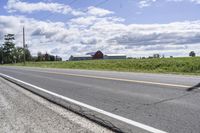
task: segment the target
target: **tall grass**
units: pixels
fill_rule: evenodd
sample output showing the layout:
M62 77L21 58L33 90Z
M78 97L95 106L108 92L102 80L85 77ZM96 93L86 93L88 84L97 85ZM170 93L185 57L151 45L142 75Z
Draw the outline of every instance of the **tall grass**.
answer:
M150 59L135 59L115 60L96 60L80 61L76 61L56 62L28 62L27 61L26 66L36 67L53 68L61 68L80 69L101 70L125 71L136 72L146 72L167 73L174 73L191 74L195 74L200 75L200 57L182 57L180 58L170 58ZM15 64L13 65L23 66L23 64L18 63L20 64Z

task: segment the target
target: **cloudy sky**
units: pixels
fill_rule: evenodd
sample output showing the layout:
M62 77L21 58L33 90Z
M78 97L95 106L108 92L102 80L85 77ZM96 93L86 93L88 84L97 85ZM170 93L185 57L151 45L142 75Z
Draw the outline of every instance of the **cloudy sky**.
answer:
M14 33L16 38L15 42L18 46L22 46L22 27L25 26L26 32L26 41L32 54L36 55L38 51L52 53L50 54L58 55L66 59L73 54L83 54L101 49L105 53L119 53L134 57L149 56L155 53L167 56L188 56L188 53L193 50L200 55L200 0L39 0L0 0L0 43L3 44L3 36L8 33Z

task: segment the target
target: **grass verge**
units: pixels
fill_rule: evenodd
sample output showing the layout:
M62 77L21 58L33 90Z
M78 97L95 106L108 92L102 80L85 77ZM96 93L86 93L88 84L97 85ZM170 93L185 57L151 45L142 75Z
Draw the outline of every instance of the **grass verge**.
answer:
M98 70L105 70L118 71L135 72L139 72L160 73L168 73L196 75L200 75L200 57L182 57L178 58L169 58L149 59L135 59L115 60L96 60L80 61L52 62L27 62L25 66L32 67L53 68L60 68L77 69ZM8 65L15 66L24 66L23 63L19 63L15 64L10 64Z

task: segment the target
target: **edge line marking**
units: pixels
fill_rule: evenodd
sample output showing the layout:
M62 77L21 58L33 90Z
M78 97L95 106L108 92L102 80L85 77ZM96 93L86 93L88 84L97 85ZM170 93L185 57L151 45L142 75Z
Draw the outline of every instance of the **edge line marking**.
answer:
M86 108L99 113L110 117L126 123L131 125L142 129L153 133L168 133L164 131L163 131L147 125L137 122L121 116L108 112L98 108L92 106L75 100L67 97L65 97L56 93L49 91L39 87L23 81L10 76L6 75L2 73L0 73L1 76L9 78L13 80L29 86L46 93L62 99L70 102L77 105L82 106Z

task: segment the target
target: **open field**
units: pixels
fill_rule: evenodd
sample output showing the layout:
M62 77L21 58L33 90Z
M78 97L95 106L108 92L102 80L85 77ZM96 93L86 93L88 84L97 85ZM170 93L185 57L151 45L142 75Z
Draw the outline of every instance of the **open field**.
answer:
M136 59L116 60L95 60L81 61L51 62L28 62L27 61L26 66L32 67L53 68L59 68L80 69L101 70L121 71L136 72L140 72L161 73L168 73L185 74L189 74L200 75L200 57L180 57L178 58L170 58L150 59ZM23 63L19 63L15 64L11 64L13 65L18 66L23 66Z

